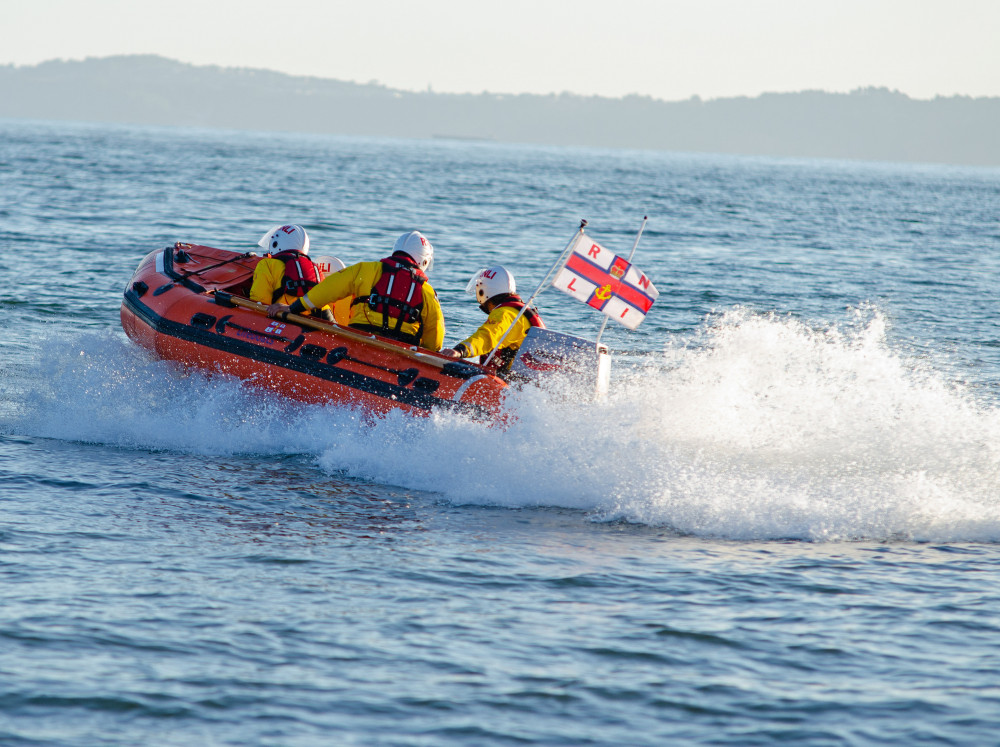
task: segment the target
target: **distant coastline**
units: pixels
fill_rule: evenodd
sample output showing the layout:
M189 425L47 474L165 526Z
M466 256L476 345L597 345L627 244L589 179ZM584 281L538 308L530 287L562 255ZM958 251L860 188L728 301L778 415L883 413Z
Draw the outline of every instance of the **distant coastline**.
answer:
M495 137L459 135L436 133L432 135L432 139L449 140L453 140L471 142L495 142Z
M453 94L399 91L381 85L292 76L266 70L190 65L154 55L131 55L71 61L51 61L32 66L0 66L0 117L340 134L663 150L670 151L1000 166L1000 97L978 98L959 96L920 100L883 88L866 88L843 94L810 91L708 100L663 101L636 94L617 99L566 94Z

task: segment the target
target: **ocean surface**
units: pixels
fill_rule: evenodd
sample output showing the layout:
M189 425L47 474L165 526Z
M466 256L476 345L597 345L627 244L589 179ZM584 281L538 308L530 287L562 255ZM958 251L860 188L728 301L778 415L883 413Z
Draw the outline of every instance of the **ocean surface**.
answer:
M109 745L997 745L1000 737L1000 170L522 146L440 140L415 141L0 120L0 745ZM373 420L346 408L303 405L153 360L124 336L118 320L122 293L144 255L179 240L247 251L276 222L302 222L317 251L351 262L384 257L398 232L419 228L437 247L432 282L441 297L451 346L484 319L464 286L475 270L502 261L533 292L580 223L607 247L628 254L644 215L650 219L634 257L661 293L648 318L634 333L612 323L603 337L614 353L610 396L593 404L525 389L508 429L489 428L454 414ZM550 287L536 301L550 328L593 339L601 315Z

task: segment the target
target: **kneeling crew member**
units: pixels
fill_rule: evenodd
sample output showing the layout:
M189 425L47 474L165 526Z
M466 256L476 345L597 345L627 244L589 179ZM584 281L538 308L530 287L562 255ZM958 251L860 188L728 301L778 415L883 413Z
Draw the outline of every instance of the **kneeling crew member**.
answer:
M251 300L270 305L275 303L290 304L303 296L321 280L322 276L318 267L309 257L310 239L304 228L296 224L272 227L257 244L267 252L258 262L255 268L249 296ZM311 312L311 316L334 322L334 315L328 306Z
M425 274L433 265L433 245L417 230L400 235L395 242L391 256L376 262L357 263L330 275L289 307L279 303L271 304L267 314L273 318L287 311L300 313L333 303L345 298L352 298L349 326L436 351L443 345L445 327L439 301Z
M503 345L494 357L500 370L505 370L511 363L531 327L546 327L534 309L528 307L518 320L510 333L504 336L525 304L517 294L515 280L511 273L501 265L479 271L470 281L466 290L475 294L482 311L489 315L485 323L474 333L451 350L443 351L444 355L453 358L466 358L488 354L503 338Z

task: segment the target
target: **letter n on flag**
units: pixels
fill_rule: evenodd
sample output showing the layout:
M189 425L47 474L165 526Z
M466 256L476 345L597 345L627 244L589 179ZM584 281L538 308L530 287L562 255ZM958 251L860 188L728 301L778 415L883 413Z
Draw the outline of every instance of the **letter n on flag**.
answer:
M634 329L642 322L659 293L646 276L626 260L598 244L582 232L575 243L567 261L553 281L552 285L609 316L630 329Z

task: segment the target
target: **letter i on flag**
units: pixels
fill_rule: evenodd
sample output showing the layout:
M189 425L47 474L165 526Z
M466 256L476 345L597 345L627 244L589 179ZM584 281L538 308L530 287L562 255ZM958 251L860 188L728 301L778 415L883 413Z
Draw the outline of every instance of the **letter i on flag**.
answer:
M563 291L614 319L630 329L634 329L642 322L659 293L646 276L625 259L603 247L581 232L564 266L552 282L553 286Z

